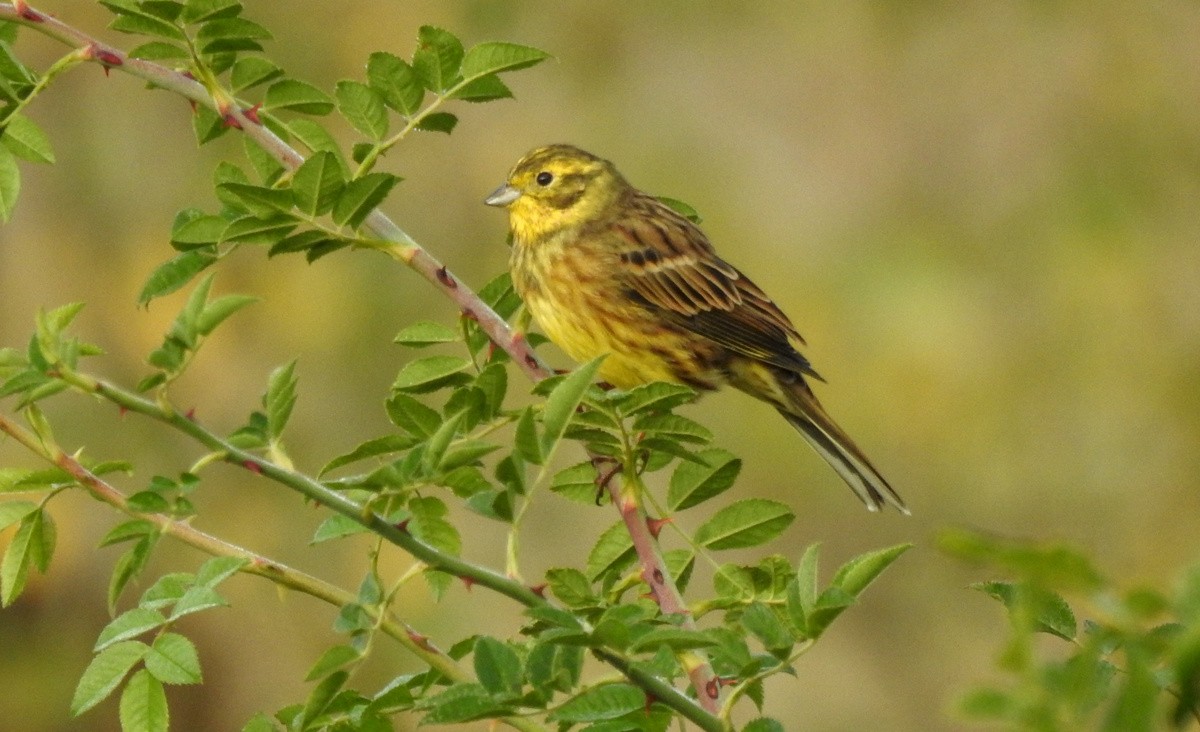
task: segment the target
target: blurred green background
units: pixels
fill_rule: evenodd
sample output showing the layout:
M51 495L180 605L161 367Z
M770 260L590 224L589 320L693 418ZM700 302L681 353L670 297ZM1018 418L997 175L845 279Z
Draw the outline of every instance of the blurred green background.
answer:
M407 178L386 205L387 213L470 284L480 285L505 268L504 216L480 204L518 157L537 143L572 142L613 160L636 186L694 204L717 248L776 298L811 344L806 354L829 382L818 394L907 500L915 516L868 515L832 473L771 410L738 394L715 394L689 410L746 462L738 494L786 499L800 517L771 550L796 558L807 543L822 541L827 569L861 551L910 540L917 544L797 667L768 688L768 712L799 730L947 730L963 728L952 703L969 685L989 678L1006 624L998 604L963 587L983 575L937 554L931 538L941 526L967 526L1009 536L1065 540L1085 549L1124 586L1168 583L1200 554L1200 252L1200 6L1190 2L837 3L417 2L252 2L248 14L277 33L268 53L291 73L330 90L339 78L361 78L368 52L381 49L409 56L419 24L443 25L466 41L507 40L545 48L556 60L509 78L518 100L452 110L463 118L454 135L418 134L387 158L386 168ZM197 151L185 101L89 65L66 75L28 111L52 136L59 162L53 167L22 166L24 185L16 214L0 231L0 345L22 346L38 308L86 300L77 330L109 351L92 369L132 385L181 301L179 294L140 310L134 302L145 276L170 253L167 236L177 209L215 206L208 181L216 161L241 150L235 134ZM418 277L372 253L339 253L313 265L245 250L219 267L215 290L263 297L216 334L174 394L222 432L241 424L273 367L298 356L301 395L288 442L299 466L309 470L388 427L381 404L396 370L410 354L390 342L413 319L452 319L456 312ZM61 541L52 571L0 616L0 720L20 720L20 730L116 729L115 703L69 721L70 694L106 618L104 591L117 550L94 547L119 516L74 492L54 501ZM169 689L175 730L226 730L307 694L301 677L333 636L331 608L245 577L224 586L234 606L190 618L181 629L199 643L206 684ZM246 472L216 467L197 495L200 527L352 588L360 581L365 543L307 544L324 513ZM137 462L137 474L117 483L133 491L156 473L176 474L200 453L194 445L101 402L66 396L48 404L62 444ZM526 577L582 558L616 514L542 495L530 516L523 546ZM456 585L440 607L416 584L399 607L405 618L443 644L479 629L511 635L521 623L518 606ZM127 49L137 41L103 29L109 14L89 0L47 0L40 8ZM502 567L503 527L464 516L466 555ZM419 666L384 642L359 681L368 686ZM204 557L167 542L146 576L195 568ZM17 52L43 69L65 49L25 30ZM0 465L37 464L8 441L0 444Z

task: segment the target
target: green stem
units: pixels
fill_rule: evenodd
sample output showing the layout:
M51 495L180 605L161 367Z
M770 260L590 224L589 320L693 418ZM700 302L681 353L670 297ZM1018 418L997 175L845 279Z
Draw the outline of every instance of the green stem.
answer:
M212 556L240 558L246 562L240 571L268 579L278 585L311 596L339 608L358 600L355 595L337 586L269 558L196 529L188 523L162 514L136 511L130 507L128 499L123 493L88 469L52 442L29 431L0 413L0 430L35 454L66 472L95 498L134 518L152 523L160 532ZM453 681L468 682L472 679L458 665L423 636L401 621L395 619L382 604L379 608L363 608L374 617L378 629L398 642L430 667ZM529 732L545 731L543 727L523 718L511 717L504 720L509 726Z
M191 437L212 451L222 453L226 462L244 467L295 490L309 498L354 520L434 568L491 589L531 607L545 605L546 601L531 589L491 570L472 564L421 541L400 526L393 525L372 511L304 474L288 470L257 455L234 445L204 427L197 421L167 406L143 398L88 375L64 369L58 376L81 391L98 395L129 411L139 413L165 423Z

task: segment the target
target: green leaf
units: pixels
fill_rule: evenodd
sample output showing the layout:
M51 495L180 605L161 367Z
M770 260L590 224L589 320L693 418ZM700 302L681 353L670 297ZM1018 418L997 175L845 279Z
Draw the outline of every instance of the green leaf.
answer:
M317 544L325 541L370 531L360 523L341 514L333 514L324 520L313 534L310 544Z
M148 13L141 12L135 8L124 6L119 6L115 3L109 2L100 3L120 13L108 26L112 29L124 33L155 36L181 41L187 41L186 37L180 29L173 24Z
M131 518L131 520L120 523L109 529L107 533L97 546L111 546L120 542L143 538L143 536L156 533L158 529L155 524L140 518Z
M715 550L752 547L762 544L776 537L794 520L795 516L786 504L764 499L743 499L724 508L698 528L694 540L702 546Z
M585 461L558 472L551 481L550 490L571 500L588 505L594 505L598 489L596 484L597 480L597 472L595 466L589 461Z
M21 114L15 114L5 120L0 140L15 156L32 162L49 163L55 163L55 157L49 139L41 129L27 117Z
M196 331L202 335L208 335L223 321L242 308L254 302L259 301L257 297L235 294L220 297L206 304L196 321Z
M232 221L226 228L221 237L222 242L272 246L280 241L298 226L299 220L291 215L277 213L264 217L253 215L246 215Z
M217 259L214 251L209 248L187 250L157 267L147 280L138 298L138 305L146 305L152 300L175 291L182 287L199 273L214 263Z
M6 146L0 146L0 223L5 223L9 220L14 209L20 190L20 172L13 154Z
M232 557L218 556L206 560L197 571L195 575L195 584L212 588L243 569L249 564L249 560L239 557Z
M633 428L634 432L641 432L648 436L655 435L685 442L702 443L710 442L713 438L712 432L699 423L682 416L673 414L648 414L639 417L634 421Z
M309 119L299 118L289 122L286 128L289 133L312 152L326 151L335 155L343 167L343 173L348 175L348 170L342 157L339 143L330 134L323 126Z
M586 575L574 568L554 568L546 571L546 579L552 594L569 607L579 607L594 604L597 598Z
M422 466L427 474L435 474L441 466L442 459L451 442L456 435L464 416L464 412L458 412L445 420L428 440L422 458Z
M1002 602L1011 614L1018 616L1022 613L1028 613L1028 617L1033 623L1033 630L1054 635L1068 641L1074 641L1077 633L1077 621L1067 602L1058 594L1033 585L994 581L971 584L971 588L981 591Z
M357 229L371 212L380 205L395 185L401 181L399 177L388 173L376 172L366 174L349 182L341 192L334 206L332 216L335 223Z
M526 407L518 419L514 439L514 446L519 456L528 463L539 465L544 463L546 457L541 449L541 443L538 438L532 407Z
M116 602L126 585L144 569L152 550L156 544L158 534L149 534L134 543L132 547L119 558L110 577L107 600L110 613L114 612Z
M311 216L319 216L331 211L345 185L340 165L336 157L331 152L321 151L315 153L296 170L292 182L292 191L296 206L301 211Z
M234 17L240 14L242 7L240 0L187 0L179 17L180 22L189 24L229 17Z
M680 200L663 196L655 196L658 200L666 205L671 209L683 216L695 224L700 224L703 220L697 210L689 204Z
M199 145L203 145L229 132L230 128L223 117L208 107L199 106L192 116L193 131Z
M403 393L393 394L386 404L387 413L392 423L413 435L422 439L426 439L434 434L442 424L442 419L439 413L416 399Z
M132 58L154 61L173 60L181 60L190 58L187 50L178 44L164 41L153 41L141 44L129 50L127 55Z
M431 709L419 724L453 724L502 715L511 711L508 707L494 700L480 684L460 683L452 686L440 694L423 700L419 706Z
M370 86L379 92L387 106L405 115L413 115L420 109L425 90L420 80L410 65L398 57L386 52L375 52L370 55L367 66L367 75Z
M294 721L294 729L309 729L311 723L319 717L329 708L335 697L350 676L347 671L339 671L326 676L311 692L298 719Z
M25 586L30 566L36 566L43 574L47 569L55 545L56 533L53 521L43 509L27 513L21 520L20 527L8 546L0 563L0 607L8 607L21 594Z
M362 654L356 649L346 645L336 645L326 650L310 670L305 678L306 682L316 681L343 667L356 662L362 658Z
M0 502L0 530L20 521L26 516L38 510L38 504L28 501L8 501L4 502Z
M713 577L713 585L718 596L723 599L742 603L751 599L755 596L755 588L753 576L749 569L731 564L725 564L720 567Z
M731 453L717 448L702 450L697 455L703 463L681 462L672 474L668 494L668 505L672 511L680 511L697 505L720 494L732 486L740 471L743 462Z
M178 214L173 225L171 235L171 243L176 249L187 250L216 244L231 221L222 216L212 215L203 215L193 210L185 210Z
M594 582L610 572L619 572L630 565L636 557L632 541L623 522L617 522L603 533L591 550L587 560L586 572L589 579Z
M453 114L446 112L435 112L422 117L416 128L425 131L432 131L450 134L457 124L458 118Z
M356 81L343 80L337 83L335 93L339 111L355 129L372 140L382 140L388 130L388 118L382 95L370 86Z
M412 67L418 77L426 88L435 92L443 92L455 83L459 75L459 69L464 57L464 50L460 41L452 34L442 29L431 26L422 26L418 32L418 45L413 55Z
M795 587L789 586L788 593L788 610L796 627L806 629L806 618L815 605L819 593L818 568L820 549L820 543L815 543L808 546L797 565Z
M570 723L594 722L618 718L626 714L643 709L646 701L645 692L631 685L616 683L591 688L565 702L547 717L551 720Z
M287 423L290 417L297 398L296 391L297 380L294 373L296 364L295 360L273 370L268 381L268 387L263 399L264 407L267 415L269 436L274 439L278 439Z
M172 684L197 684L202 682L202 677L198 653L193 643L188 638L176 633L168 632L156 637L144 660L146 668L154 678L163 683Z
M673 651L679 651L712 647L717 642L701 631L670 627L652 630L638 638L628 649L632 653L647 651L653 651L662 646L666 646Z
M225 606L229 603L209 586L194 586L186 591L172 609L169 619L173 622L185 615L217 607Z
M456 342L461 340L461 335L457 330L443 324L429 321L421 321L405 327L395 338L394 342L403 345L416 348L443 343Z
M155 678L145 668L137 672L129 679L121 696L119 708L119 716L122 730L142 732L167 732L169 723L169 713L166 696L161 682Z
M318 472L318 477L323 476L332 471L343 466L369 458L406 450L417 444L417 440L407 435L393 434L369 440L355 447L352 451L334 458L324 465Z
M459 356L432 356L407 363L401 370L392 386L393 391L418 393L434 390L464 369L471 365L470 360Z
M233 91L241 92L253 87L275 80L283 75L283 70L269 60L258 56L245 56L237 60L231 69L230 80Z
M118 642L129 640L165 624L167 619L156 610L139 607L128 610L112 620L100 633L93 650L99 651Z
M840 588L853 597L857 597L874 579L902 554L912 547L910 543L865 553L855 557L844 564L836 573L831 584Z
M444 502L434 497L411 498L408 505L412 518L409 524L409 529L416 538L447 553L457 556L461 553L461 538L454 526L445 520L448 510Z
M743 626L760 641L769 652L789 652L795 640L773 609L760 602L754 602L745 609L740 620Z
M473 657L475 674L480 684L493 696L503 698L519 696L522 684L521 661L515 651L505 643L487 636L481 636L475 641Z
M262 46L256 41L273 39L273 35L265 27L241 17L231 17L212 20L202 25L196 35L194 41L201 53L207 54L242 51L262 51Z
M76 687L70 708L72 716L78 716L107 698L134 665L141 661L149 650L149 645L136 641L126 641L107 647L95 656L83 673Z
M475 46L466 53L461 62L461 74L464 79L469 80L491 74L512 71L532 66L550 57L548 53L532 47L502 42L485 42Z
M219 184L218 195L225 201L231 203L233 198L241 208L259 218L269 219L279 214L290 214L294 205L294 198L291 189L269 187L236 181L230 181ZM223 217L213 217L223 220ZM215 223L211 225L215 229Z
M669 410L695 400L697 395L696 391L686 386L665 382L651 382L633 388L618 397L617 403L622 414L626 416L632 416L642 413Z
M504 82L494 75L487 75L475 79L461 86L452 94L452 98L474 103L484 102L513 97L512 92Z
M308 83L292 79L284 79L274 83L268 88L263 101L263 109L271 111L291 111L304 114L317 115L326 115L335 108L335 101L324 92Z
M547 398L542 418L543 426L540 448L542 455L548 456L552 454L562 437L588 389L592 385L597 371L604 360L604 356L600 356L579 367L562 379L554 388Z

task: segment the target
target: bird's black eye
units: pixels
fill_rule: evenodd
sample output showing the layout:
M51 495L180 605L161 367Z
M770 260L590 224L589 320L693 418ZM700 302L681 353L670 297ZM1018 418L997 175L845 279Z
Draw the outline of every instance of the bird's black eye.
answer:
M536 177L537 184L541 186L547 186L552 182L554 178L553 174L547 171L541 171Z

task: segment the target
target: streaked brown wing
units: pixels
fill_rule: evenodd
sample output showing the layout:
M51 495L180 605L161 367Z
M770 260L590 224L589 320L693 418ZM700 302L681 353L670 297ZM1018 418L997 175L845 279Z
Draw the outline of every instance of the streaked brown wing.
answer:
M792 324L766 294L735 268L718 257L704 234L692 223L650 196L638 192L627 209L630 213L612 224L624 247L620 253L626 282L632 291L649 306L658 308L673 321L740 354L789 370L816 376L806 360L794 348L791 341L805 342Z

